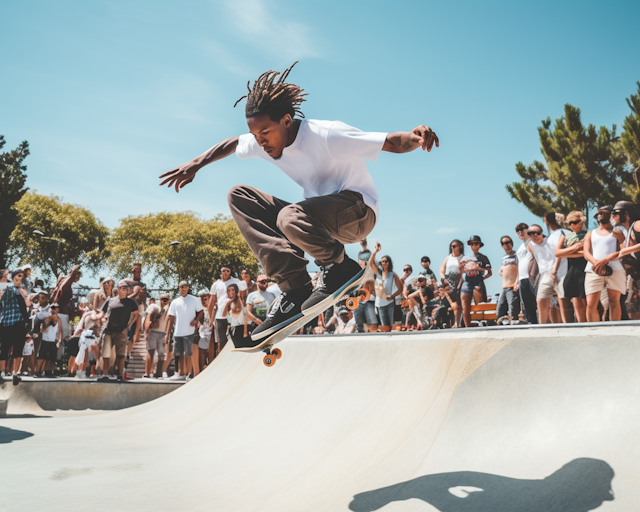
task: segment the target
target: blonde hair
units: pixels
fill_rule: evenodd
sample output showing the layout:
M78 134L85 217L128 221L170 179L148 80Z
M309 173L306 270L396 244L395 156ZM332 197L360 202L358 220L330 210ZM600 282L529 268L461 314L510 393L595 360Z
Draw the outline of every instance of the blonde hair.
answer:
M568 223L569 221L578 220L583 222L583 224L586 220L586 217L583 212L579 211L571 211L566 217L566 222Z

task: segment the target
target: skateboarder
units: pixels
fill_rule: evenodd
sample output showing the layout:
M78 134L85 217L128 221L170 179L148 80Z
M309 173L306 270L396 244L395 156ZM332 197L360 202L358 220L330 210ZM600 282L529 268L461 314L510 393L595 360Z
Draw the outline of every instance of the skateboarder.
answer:
M345 254L344 245L362 240L371 232L378 218L378 194L364 160L376 161L381 150L394 153L406 153L419 148L430 151L434 145L439 146L438 136L429 127L421 125L408 132L384 133L364 132L338 121L307 120L299 109L306 96L300 87L286 81L295 63L282 73L269 71L261 75L238 102L246 98L245 116L250 133L224 140L194 159L160 176L161 185L173 186L177 192L193 180L202 167L235 153L240 159L261 158L276 165L303 188L303 201L292 204L246 185L234 186L228 195L230 210L242 234L268 276L275 279L283 293L273 303L265 321L255 328L251 336L256 343L303 315L313 317L331 302L331 295L353 279L363 269ZM321 271L314 291L306 267L305 252L314 258Z

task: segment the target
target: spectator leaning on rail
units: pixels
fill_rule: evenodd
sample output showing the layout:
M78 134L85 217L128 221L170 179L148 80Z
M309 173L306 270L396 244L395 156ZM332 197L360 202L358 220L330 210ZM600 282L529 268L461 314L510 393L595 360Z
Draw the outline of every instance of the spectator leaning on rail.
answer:
M484 280L490 278L492 274L492 270L490 260L478 250L484 245L479 235L472 235L467 242L473 252L469 255L465 256L460 260L460 272L464 273L461 291L461 297L465 327L470 327L471 315L471 300L474 299L475 303L486 302L487 296Z
M503 236L500 242L502 247L506 252L501 261L501 266L499 270L499 275L502 276L502 291L499 298L497 308L497 314L498 320L508 314L510 322L517 320L520 310L520 303L518 291L518 279L519 275L517 259L517 255L513 248L513 240L508 236Z
M529 275L529 267L532 260L532 253L526 249L531 242L531 239L528 233L529 226L525 223L519 223L515 229L517 235L523 242L516 252L518 264L518 290L528 324L538 324L536 298L534 285L530 282Z
M603 290L607 290L609 301L609 317L613 322L621 319L620 295L626 292L626 276L622 263L618 260L619 242L612 232L611 215L613 208L609 206L601 206L595 216L599 223L599 227L587 233L584 240L584 255L588 263L585 268L585 290L587 297L587 321L592 322L601 321L598 312L598 305Z
M138 305L133 299L127 298L130 290L129 284L126 280L121 280L117 287L118 296L105 301L102 308L96 316L96 321L100 321L104 318L108 319L102 337L100 346L103 362L103 379L109 379L108 374L110 366L110 360L115 354L116 360L116 373L121 381L124 377L124 364L127 348L128 339L127 330L137 322L139 314Z

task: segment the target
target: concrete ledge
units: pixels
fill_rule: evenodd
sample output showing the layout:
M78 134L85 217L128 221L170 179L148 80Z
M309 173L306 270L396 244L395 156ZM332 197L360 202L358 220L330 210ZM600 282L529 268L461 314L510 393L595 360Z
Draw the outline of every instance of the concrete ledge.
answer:
M37 378L23 377L21 382L16 387L9 379L0 384L0 415L35 413L46 411L117 410L145 403L165 395L186 383L156 380L136 380L124 382L98 382L94 380L83 380L71 378Z

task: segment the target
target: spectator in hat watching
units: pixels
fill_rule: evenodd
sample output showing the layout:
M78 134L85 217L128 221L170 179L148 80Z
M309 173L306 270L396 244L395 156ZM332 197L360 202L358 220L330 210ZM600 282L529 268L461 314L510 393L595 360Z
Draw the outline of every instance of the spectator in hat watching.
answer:
M146 310L145 327L147 347L147 354L145 364L145 373L143 377L153 378L162 374L166 353L167 346L165 342L167 327L169 304L169 293L164 293L160 295L160 304L150 304ZM154 360L156 353L158 358L156 373L153 372Z
M474 299L475 303L486 302L486 288L483 280L490 278L492 274L491 264L488 258L478 250L484 245L479 235L472 235L466 244L471 248L471 253L461 258L460 263L460 273L463 274L463 281L461 291L461 297L465 327L470 327L471 317L471 300Z
M335 334L350 334L355 332L355 320L352 316L349 311L346 307L342 306L326 325L327 328L333 325L335 326Z
M368 248L368 243L366 238L360 241L361 249L358 254L358 262L363 269L366 265L370 258L372 253Z
M128 337L127 332L137 321L139 316L138 305L134 300L128 297L130 289L127 280L120 280L117 286L118 296L107 299L104 303L101 310L96 316L96 321L100 321L106 317L107 321L100 347L103 361L102 371L104 379L109 379L107 375L110 367L110 361L115 355L116 361L116 372L119 380L128 380L124 375L124 363L127 349Z
M516 252L518 268L518 287L513 289L519 292L521 303L524 307L524 312L528 323L533 324L538 324L537 313L537 307L534 283L530 282L529 268L532 258L532 254L527 248L531 242L531 238L528 233L529 226L525 223L519 223L515 229L518 238L523 242Z
M518 268L516 251L513 250L513 241L510 236L506 235L501 238L500 243L505 252L501 262L501 266L499 270L499 275L502 276L502 291L499 298L496 312L498 319L502 318L507 314L510 322L517 320L520 310L520 304L519 295L517 291L518 285Z
M601 206L595 216L599 224L597 228L588 232L584 239L584 256L587 261L585 269L585 290L587 297L587 322L594 322L600 321L598 309L602 291L606 289L609 300L609 318L613 321L621 320L620 296L626 292L626 273L618 258L620 245L619 241L613 234L613 227L611 223L611 214L614 209L610 206Z
M203 316L203 307L200 301L194 296L189 294L189 284L185 281L180 281L179 286L180 296L172 301L169 308L167 327L165 338L165 344L169 343L169 334L175 322L174 339L174 355L180 357L178 368L178 372L171 378L177 380L188 380L188 377L191 372L192 360L192 347L195 335L196 327Z

